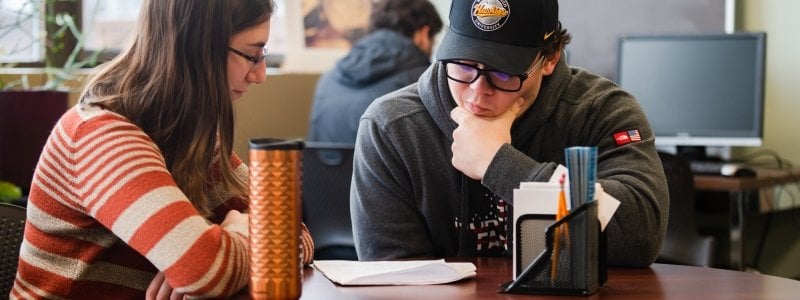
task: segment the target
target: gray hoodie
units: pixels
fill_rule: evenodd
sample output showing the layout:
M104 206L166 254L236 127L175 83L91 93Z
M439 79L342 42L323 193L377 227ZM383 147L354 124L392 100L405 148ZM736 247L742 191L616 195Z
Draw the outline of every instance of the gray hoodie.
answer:
M417 83L382 97L371 105L361 118L356 146L351 194L351 216L358 255L361 260L391 259L395 258L469 256L475 253L475 238L467 226L457 226L460 220L467 220L473 184L480 184L513 206L513 190L523 181L547 181L557 165L565 163L563 149L570 146L598 146L597 178L606 192L620 200L621 204L606 230L608 234L608 263L612 265L647 266L655 260L666 231L668 207L667 183L654 144L654 136L643 112L633 97L608 80L580 69L570 67L562 60L552 75L544 78L538 97L529 110L518 118L512 127L512 144L503 146L494 157L481 183L474 182L451 166L452 132L456 126L448 114L455 107L441 63L434 64L422 75ZM614 134L636 129L640 133L641 141L617 145Z

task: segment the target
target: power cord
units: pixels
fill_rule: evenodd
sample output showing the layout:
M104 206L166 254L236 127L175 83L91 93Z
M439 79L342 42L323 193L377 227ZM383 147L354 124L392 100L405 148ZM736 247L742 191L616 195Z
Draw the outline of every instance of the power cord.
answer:
M794 166L790 161L783 158L775 151L770 149L763 149L738 157L737 161L745 163L753 166L767 168L772 168L780 170L791 170ZM791 219L794 227L800 229L800 209L797 209L798 206L796 193L794 193L789 189L793 187L800 192L800 184L795 180L793 184L789 184L776 188L772 199L778 200L772 205L776 205L784 196L791 200L791 208L794 212ZM773 224L773 214L771 213L766 215L766 223L763 228L762 232L755 255L753 265L756 269L760 269L760 264L766 242L767 236Z
M770 149L761 149L738 157L737 161L745 163L750 165L762 167L770 167L775 168L780 170L789 169L793 168L793 164L790 161L783 158L775 151ZM775 160L772 163L768 162L759 162L764 158Z

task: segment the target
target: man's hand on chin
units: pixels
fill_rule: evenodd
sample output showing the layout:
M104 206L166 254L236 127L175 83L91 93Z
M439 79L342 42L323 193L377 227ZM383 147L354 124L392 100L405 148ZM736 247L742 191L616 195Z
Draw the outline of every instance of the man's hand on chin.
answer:
M498 150L506 143L511 144L511 136L510 131L513 123L522 107L523 99L519 98L512 107L498 117L490 118L477 116L460 107L454 108L451 112L451 118L459 125L453 132L453 141L451 148L453 154L452 165L457 169L472 179L481 180Z

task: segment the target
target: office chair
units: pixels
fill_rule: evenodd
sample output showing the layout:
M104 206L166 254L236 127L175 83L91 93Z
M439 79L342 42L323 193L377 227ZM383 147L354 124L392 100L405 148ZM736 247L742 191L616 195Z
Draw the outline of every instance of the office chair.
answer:
M0 203L0 298L8 296L15 280L19 256L19 252L23 237L24 226L26 217L26 209L20 206L4 203Z
M302 174L302 196L303 220L309 229L315 244L315 259L323 260L328 259L357 260L349 209L350 191L350 185L352 174L353 144L309 142L303 151Z
M656 262L661 263L709 267L712 263L715 239L709 236L702 236L698 233L695 222L695 195L693 173L687 160L671 154L659 152L659 156L661 160L667 180L669 193L669 212L667 233Z

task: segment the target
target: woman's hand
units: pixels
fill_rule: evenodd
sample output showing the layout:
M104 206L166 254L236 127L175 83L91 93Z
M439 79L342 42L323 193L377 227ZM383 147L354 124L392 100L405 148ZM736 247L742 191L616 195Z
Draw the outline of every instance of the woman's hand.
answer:
M159 272L154 278L151 282L146 292L146 299L149 300L157 299L160 300L166 299L173 300L179 300L184 299L184 294L176 292L173 289L165 279L165 276L163 272Z
M238 211L234 210L230 210L226 215L225 219L219 225L224 229L229 232L235 232L247 237L249 236L249 214L244 214Z
M249 224L249 214L244 214L236 210L230 210L226 215L224 221L219 225L224 228L230 226L248 228Z

